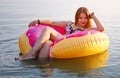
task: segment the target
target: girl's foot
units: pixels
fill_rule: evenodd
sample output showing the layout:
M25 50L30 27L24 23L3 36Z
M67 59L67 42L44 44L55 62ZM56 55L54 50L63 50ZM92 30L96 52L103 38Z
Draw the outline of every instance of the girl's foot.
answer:
M25 60L34 59L35 57L35 55L33 55L30 53L23 55L19 57L15 57L15 60Z

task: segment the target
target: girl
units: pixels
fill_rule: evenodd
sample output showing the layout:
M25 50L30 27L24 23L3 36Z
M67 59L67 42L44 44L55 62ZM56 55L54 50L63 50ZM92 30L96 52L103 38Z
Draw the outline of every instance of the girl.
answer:
M89 13L88 9L85 7L81 7L76 11L75 18L75 22L67 21L54 21L52 24L52 25L57 26L61 26L65 27L67 32L66 33L66 34L70 34L80 31L92 29L98 30L102 32L103 30L104 32L104 28L93 12L91 13ZM16 57L15 60L23 60L32 59L37 57L42 58L40 57L45 57L45 58L49 57L48 54L50 46L52 43L53 42L58 39L64 36L62 35L58 32L51 28L46 26L43 30L39 37L34 46L29 52L29 53L26 54L19 57ZM35 21L37 20L34 21L29 24L29 27L34 26L36 24L40 24L40 21L39 20ZM96 28L92 28L91 19L93 19L96 25Z

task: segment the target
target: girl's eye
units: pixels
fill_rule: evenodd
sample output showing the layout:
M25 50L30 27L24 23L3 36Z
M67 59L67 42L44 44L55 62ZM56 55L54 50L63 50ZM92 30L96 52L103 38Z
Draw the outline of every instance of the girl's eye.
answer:
M82 18L83 17L79 17L79 19L88 19L88 17Z
M85 19L88 19L88 17L85 17Z
M79 17L79 19L82 19L82 17Z

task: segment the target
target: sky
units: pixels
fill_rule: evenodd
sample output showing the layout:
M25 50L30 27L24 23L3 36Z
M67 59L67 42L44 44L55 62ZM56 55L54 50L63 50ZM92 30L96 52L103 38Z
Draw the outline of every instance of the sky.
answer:
M64 18L65 19L71 19L75 18L73 17L76 11L79 7L83 6L87 7L90 11L91 12L95 12L95 14L101 17L120 17L120 4L119 6L120 0L0 0L0 7L4 7L5 8L1 8L1 10L4 14L6 12L10 13L15 11L18 15L21 14L25 14L31 16L29 15L36 17L34 18L43 17L48 17L48 18L50 17L62 19Z

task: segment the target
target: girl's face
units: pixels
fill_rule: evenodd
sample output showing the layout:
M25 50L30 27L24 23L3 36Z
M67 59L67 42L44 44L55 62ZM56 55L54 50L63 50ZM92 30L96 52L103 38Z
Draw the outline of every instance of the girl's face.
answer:
M81 13L78 20L78 26L82 26L83 27L87 25L88 23L88 18L86 14L85 13Z

